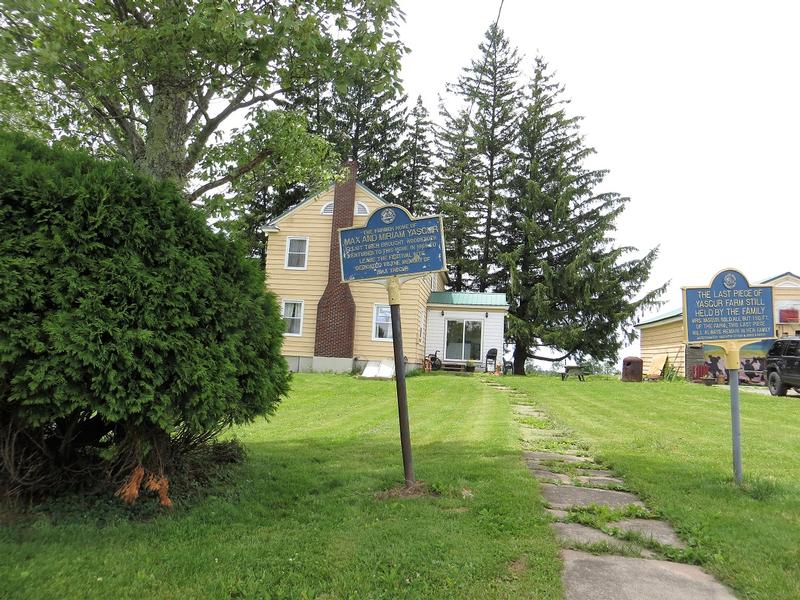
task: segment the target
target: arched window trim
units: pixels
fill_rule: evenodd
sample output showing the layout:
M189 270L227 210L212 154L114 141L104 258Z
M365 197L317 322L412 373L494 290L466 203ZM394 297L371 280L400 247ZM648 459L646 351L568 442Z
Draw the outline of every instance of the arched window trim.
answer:
M369 210L366 204L362 202L357 201L354 206L354 216L365 216L369 214ZM332 216L333 212L333 202L329 202L322 206L320 214L325 215Z

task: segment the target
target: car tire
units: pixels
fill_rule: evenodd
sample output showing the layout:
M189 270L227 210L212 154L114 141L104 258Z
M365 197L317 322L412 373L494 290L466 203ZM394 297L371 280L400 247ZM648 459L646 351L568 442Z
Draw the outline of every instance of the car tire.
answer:
M782 382L781 378L778 372L774 371L769 374L768 379L768 387L771 395L776 396L786 396L788 390L788 386Z

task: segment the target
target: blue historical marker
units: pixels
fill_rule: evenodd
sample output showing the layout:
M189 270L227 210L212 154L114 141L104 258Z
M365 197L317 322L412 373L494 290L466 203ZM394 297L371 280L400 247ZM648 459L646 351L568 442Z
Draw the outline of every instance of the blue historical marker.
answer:
M342 276L343 282L384 279L394 276L405 277L447 270L446 264L442 220L441 216L428 216L414 219L405 208L393 204L375 210L370 216L365 226L339 229Z
M402 338L400 302L400 289L403 281L426 274L447 270L442 220L441 216L430 216L415 218L402 206L388 205L377 209L370 215L365 226L339 229L339 234L342 280L347 283L365 280L380 281L386 285L390 307L400 434L405 483L408 487L415 483L411 446L407 393L405 379L405 361Z
M718 273L713 279L709 287L683 287L683 306L685 338L688 343L711 342L725 349L731 400L732 446L734 478L739 485L742 481L742 463L739 394L740 350L748 341L768 339L774 337L774 314L772 286L751 286L743 274L735 269L727 269Z
M684 287L684 299L687 342L703 342L741 340L759 340L774 337L774 318L772 286L750 286L744 275L736 270L728 269L717 274L712 281L710 287Z

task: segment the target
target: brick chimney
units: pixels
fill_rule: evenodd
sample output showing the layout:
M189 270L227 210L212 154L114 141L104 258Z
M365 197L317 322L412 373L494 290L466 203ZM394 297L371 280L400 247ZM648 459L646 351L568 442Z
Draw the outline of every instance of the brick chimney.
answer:
M341 281L341 272L338 233L338 229L352 226L355 202L357 163L353 161L346 164L349 170L348 177L345 181L336 184L334 194L334 202L330 240L330 255L327 285L317 307L317 312L314 355L324 357L353 358L354 352L355 304L349 285Z

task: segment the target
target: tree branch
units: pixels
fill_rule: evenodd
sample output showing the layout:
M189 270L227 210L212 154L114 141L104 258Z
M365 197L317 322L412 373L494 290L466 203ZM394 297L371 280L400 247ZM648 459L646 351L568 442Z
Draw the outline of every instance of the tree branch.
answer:
M124 114L121 108L110 98L106 96L98 96L98 98L107 112L109 117L117 123L123 131L129 140L134 160L144 149L145 143L137 131L135 126L131 120Z
M237 179L243 175L253 170L266 160L272 153L272 149L264 148L250 161L229 171L225 176L214 181L209 182L203 185L191 193L188 198L190 202L192 202L207 192L211 190L231 182Z
M248 81L238 92L224 109L214 117L207 121L188 148L186 161L184 168L186 173L190 172L201 155L206 146L207 141L216 130L228 116L240 108L241 104L244 100L253 90L257 81L257 76L253 75Z
M559 362L573 355L574 351L566 354L558 358L546 357L535 355L528 355L528 358L550 362Z

